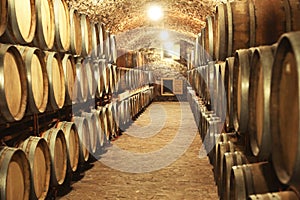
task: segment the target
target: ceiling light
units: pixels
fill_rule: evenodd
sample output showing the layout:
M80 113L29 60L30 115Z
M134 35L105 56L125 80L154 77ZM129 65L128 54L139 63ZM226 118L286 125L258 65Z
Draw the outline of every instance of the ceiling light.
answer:
M157 5L153 5L149 7L148 11L148 15L149 19L154 20L152 21L157 21L161 19L163 16L163 11L161 7Z

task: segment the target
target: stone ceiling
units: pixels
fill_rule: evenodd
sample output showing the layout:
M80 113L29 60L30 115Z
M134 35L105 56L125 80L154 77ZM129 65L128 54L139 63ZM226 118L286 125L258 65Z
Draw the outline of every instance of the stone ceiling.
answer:
M177 33L178 37L191 38L189 39L194 40L195 36L200 32L201 28L205 26L205 20L206 16L211 15L215 10L216 5L222 1L220 0L151 0L76 0L66 0L70 6L75 8L81 12L86 14L96 21L101 21L106 24L106 28L116 35L132 32L134 30L142 30L140 31L135 31L134 37L140 38L141 34L145 34L145 29L162 29L171 31ZM149 21L147 14L147 8L152 4L160 5L164 11L164 17L160 22L156 23ZM149 36L149 40L153 41L154 36ZM129 39L133 37L132 33ZM144 41L146 37L142 37Z

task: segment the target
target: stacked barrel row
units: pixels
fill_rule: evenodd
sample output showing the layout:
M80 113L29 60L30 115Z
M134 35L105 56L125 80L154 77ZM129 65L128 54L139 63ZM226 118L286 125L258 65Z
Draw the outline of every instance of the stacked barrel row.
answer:
M1 6L2 10L1 14L0 29L0 42L4 43L24 45L36 47L40 49L58 52L69 53L73 55L85 57L90 56L97 58L103 58L104 55L110 63L116 62L116 53L114 41L115 39L108 30L106 30L103 23L99 22L92 22L87 15L80 13L76 10L68 7L66 1L62 0L27 0L20 2L16 0L11 1L1 0Z
M189 89L188 96L205 148L214 167L215 178L218 188L220 199L299 199L300 188L298 175L299 171L298 162L298 139L299 135L298 118L298 82L299 32L288 32L299 30L300 24L296 19L300 17L299 1L254 1L239 1L222 4L217 7L216 15L207 17L207 25L196 38L194 68L189 71L189 78L192 88ZM219 75L215 76L215 68L219 69ZM220 134L223 130L224 134Z

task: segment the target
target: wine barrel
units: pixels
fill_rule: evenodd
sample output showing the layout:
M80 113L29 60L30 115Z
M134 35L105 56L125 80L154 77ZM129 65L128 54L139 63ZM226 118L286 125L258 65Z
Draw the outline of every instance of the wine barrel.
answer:
M90 55L92 50L92 39L91 24L90 20L87 15L83 14L81 14L80 18L80 22L82 38L82 52L81 56L85 57L86 56Z
M21 0L13 0L11 1L7 1L5 7L1 8L1 12L3 9L7 9L7 22L6 28L4 34L1 36L0 41L4 43L17 44L27 44L31 43L35 35L36 27L36 17L37 19L36 12L35 1L33 0L19 1ZM5 10L4 14L6 13Z
M26 74L25 65L23 61L20 53L16 47L10 45L0 44L0 82L1 80L0 89L0 111L2 116L9 122L18 121L22 119L24 115L26 109L27 101L27 92L28 88L26 78Z
M56 128L52 128L43 133L42 132L42 137L46 140L50 150L51 166L51 177L50 181L52 186L59 186L63 184L66 176L67 168L67 149L66 140L64 134L62 130Z
M113 115L113 108L112 103L110 103L105 105L106 111L107 127L108 127L107 131L108 130L106 134L107 134L107 138L111 138L116 135L114 134L116 133Z
M282 34L288 31L295 30L297 26L290 27L293 19L293 26L296 18L290 14L291 8L288 0L281 1L275 0L270 1L268 0L247 0L245 1L240 1L228 2L225 4L220 4L216 10L216 44L215 51L217 60L225 60L226 57L232 56L235 50L248 48L250 47L262 45L269 45L275 43ZM291 14L299 17L299 8L295 7L292 9L295 13Z
M95 59L99 57L98 46L100 43L99 36L97 34L97 28L95 23L91 22L90 25L91 31L90 29L91 35L91 57Z
M118 107L118 103L119 102L116 101L112 102L112 113L114 124L115 136L118 136L118 130L120 125L119 123L120 115L119 117Z
M119 75L118 70L116 65L112 65L111 68L112 66L112 78L113 90L114 92L118 92L119 90Z
M103 63L100 63L102 62L97 60L95 61L94 62L94 72L96 83L97 83L96 94L95 94L97 98L101 98L103 96L104 90L104 85L103 68Z
M44 55L42 51L36 48L18 46L19 51L22 55L26 70L27 78L28 93L28 97L27 102L31 112L35 114L42 113L46 110L47 105L48 101L48 79L45 61L44 60Z
M109 30L105 30L104 39L104 54L106 59L108 63L111 63L112 59L111 50L111 43L110 45L111 40L110 39L110 35L111 35Z
M57 128L61 129L63 132L65 136L67 148L68 164L72 172L75 172L77 169L79 161L79 150L80 152L79 145L79 136L75 125L74 122L70 122L62 121L64 122L60 122L57 124Z
M300 46L299 42L300 36L300 32L294 32L292 33L284 34L279 41L273 64L272 71L271 91L270 102L270 108L272 143L272 161L274 165L275 171L280 181L284 184L290 185L300 188L300 173L299 166L300 166L298 137L299 139L299 85L299 62Z
M86 118L82 117L73 117L71 121L75 123L78 132L79 138L79 164L83 164L88 161L89 157L89 148L90 144L89 143L90 141L89 126L87 121Z
M74 57L70 54L65 54L62 60L62 66L63 68L65 81L66 97L65 101L66 105L71 105L73 100L74 95L75 81L76 75L75 62Z
M205 28L202 28L200 34L199 42L200 48L200 66L207 65L208 59L209 61L208 57L208 53L204 50L208 48L206 48L205 39L206 32Z
M7 25L7 4L8 4L7 0L2 0L4 1L0 1L0 6L1 10L0 14L1 12L0 19L0 37L2 36L6 29Z
M106 80L105 87L105 91L108 95L109 92L113 92L113 87L112 80L113 82L112 77L111 64L107 64L105 67L105 69L106 73L105 71L106 78L103 80Z
M83 61L83 68L85 69L86 73L87 82L88 86L88 97L91 99L93 99L95 96L97 84L95 77L95 73L93 61L91 59L85 58Z
M80 19L80 15L76 9L71 8L69 14L70 12L70 53L73 55L77 55L77 56L81 55L82 49L82 33L81 31L77 31L81 29Z
M49 50L53 48L54 42L55 32L54 11L54 7L53 0L35 0L36 23L36 27L35 36L31 45L39 48L45 50Z
M221 189L222 189L221 185L222 183L221 176L223 172L223 166L224 154L228 152L234 152L234 145L230 141L227 141L223 142L219 142L216 147L216 160L215 174L216 180L218 187L218 192L219 196L221 193Z
M104 144L104 140L105 142L104 138L105 137L104 135L104 131L102 129L101 120L100 118L101 112L100 110L92 109L91 108L91 112L94 114L97 121L97 134L98 142L100 145L101 148Z
M214 32L215 20L213 15L211 16L207 16L206 19L205 36L204 34L205 45L205 49L204 49L208 56L208 61L211 61L215 60L214 49L215 44L214 39Z
M85 118L87 122L88 126L88 132L90 140L89 141L89 150L91 153L95 153L97 149L98 142L98 138L97 127L99 127L98 121L94 113L91 113L83 112L81 116Z
M275 200L273 199L284 200L286 199L291 200L298 200L299 198L299 197L295 192L291 191L280 191L282 192L277 192L271 193L271 192L263 194L250 195L248 198L248 200Z
M76 63L76 77L73 92L74 90L73 97L74 102L79 103L77 102L83 103L81 102L86 102L88 98L88 89L89 91L88 85L87 74L83 64L84 60L83 58L77 58Z
M272 144L271 140L270 121L270 102L271 78L272 68L270 67L273 63L274 57L275 46L262 46L255 49L251 62L251 67L249 85L249 133L251 148L253 155L258 157L261 161L265 161L269 160Z
M233 103L233 123L235 131L239 132L241 134L246 134L248 131L248 117L249 113L248 100L249 87L250 67L250 61L252 56L253 50L249 49L242 49L244 50L240 50L236 51L235 56L233 74L233 91L232 95L233 95L232 99Z
M30 184L31 186L30 177L30 166L27 158L25 154L22 150L14 148L8 147L0 147L0 173L1 177L0 192L0 198L3 199L13 200L17 199L18 200L22 200L29 199L30 195Z
M107 141L109 140L109 134L107 120L106 109L105 105L104 107L98 107L97 110L99 110L99 115L101 123L101 128L105 137L104 139Z
M254 194L261 194L269 192L276 192L281 186L276 176L271 164L267 162L259 162L261 163L248 164L236 166L232 167L230 182L230 199L247 199L248 196Z
M98 47L98 56L101 58L103 58L104 54L104 37L103 32L105 29L104 24L100 22L99 22L95 24L96 28L96 34L99 38L99 42L101 43L99 43L97 49Z
M66 52L69 50L70 46L70 15L67 3L63 0L53 0L54 6L55 27L55 39L54 43L55 47L54 49L57 51L62 52Z
M46 141L43 138L31 136L20 144L20 145L17 146L22 149L25 153L26 154L30 164L31 174L31 190L30 199L45 199L47 195L49 188L50 183L51 167L50 151Z
M108 64L106 60L105 59L101 59L100 62L100 77L104 78L103 79L103 93L106 93L106 95L109 91L109 79L108 77L110 76L109 71L107 68L108 68Z
M115 35L110 35L110 42L111 58L111 62L112 64L116 64L117 60L117 48Z
M127 50L123 48L119 49L117 49L117 54L116 65L121 68L126 68L127 66Z
M230 200L230 184L231 170L233 166L241 165L249 163L248 162L246 157L242 152L238 151L234 151L236 152L226 152L224 155L223 159L223 163L221 163L223 166L223 170L220 176L220 181L221 183L219 192L219 196L223 198L225 200Z
M58 53L52 52L46 52L45 60L49 83L49 89L48 102L50 103L51 107L51 108L55 110L60 109L64 106L65 100L65 81L61 58Z
M233 94L233 71L234 61L234 57L230 57L226 59L225 64L225 74L224 85L226 93L226 104L227 102L226 109L225 126L226 132L229 132L233 130L234 129L233 122L233 98L232 100Z

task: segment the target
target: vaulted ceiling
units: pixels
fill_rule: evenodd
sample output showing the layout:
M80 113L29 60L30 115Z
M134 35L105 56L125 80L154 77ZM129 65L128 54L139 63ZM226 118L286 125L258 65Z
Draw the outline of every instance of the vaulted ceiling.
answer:
M205 26L205 20L206 16L213 14L215 10L216 5L222 1L220 0L67 0L70 6L75 8L81 12L85 13L91 17L95 21L101 21L106 24L106 28L116 35L130 33L131 36L129 40L140 38L142 35L142 40L147 41L145 37L145 30L149 31L150 30L168 30L178 36L192 39L200 32L201 28ZM154 23L149 20L147 14L147 10L149 6L154 4L162 7L165 15L161 21ZM147 36L148 40L153 40L154 36ZM135 35L132 35L132 30Z

